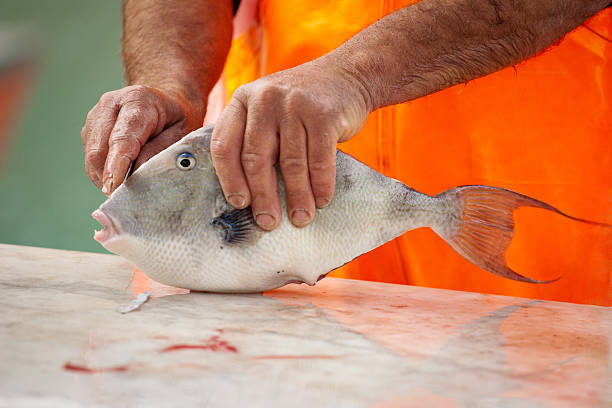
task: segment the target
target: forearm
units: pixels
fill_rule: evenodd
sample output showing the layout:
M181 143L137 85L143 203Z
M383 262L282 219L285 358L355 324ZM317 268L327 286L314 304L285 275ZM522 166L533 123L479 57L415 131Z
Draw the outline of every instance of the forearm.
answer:
M128 85L146 85L180 97L188 101L196 115L203 116L207 96L221 73L230 46L232 31L232 1L211 0L191 1L163 0L124 0L124 14L123 57Z
M362 31L333 52L324 57L352 75L361 88L370 111L383 106L405 102L490 73L512 65L542 50L606 6L610 0L589 1L583 0L423 0L417 4L397 11L380 20Z

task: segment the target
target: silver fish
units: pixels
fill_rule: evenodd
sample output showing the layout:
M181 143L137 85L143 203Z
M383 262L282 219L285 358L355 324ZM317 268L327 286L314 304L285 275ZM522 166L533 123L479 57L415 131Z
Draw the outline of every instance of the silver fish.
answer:
M464 258L488 271L510 279L533 283L550 282L531 279L515 272L506 265L504 255L513 235L513 211L521 205L542 208L567 216L548 204L511 191L487 186L466 186L455 188L434 196L423 194L379 173L345 153L338 151L335 196L330 206L316 210L314 221L304 228L295 228L285 216L277 229L267 232L260 229L253 220L250 208L236 209L226 202L212 164L209 147L213 126L208 126L194 131L151 159L131 175L92 215L105 228L95 232L94 238L110 251L125 257L151 278L165 284L195 290L221 292L256 292L273 289L294 282L314 284L332 270L410 230L421 227L430 227ZM283 181L279 176L279 191L284 213L286 207Z

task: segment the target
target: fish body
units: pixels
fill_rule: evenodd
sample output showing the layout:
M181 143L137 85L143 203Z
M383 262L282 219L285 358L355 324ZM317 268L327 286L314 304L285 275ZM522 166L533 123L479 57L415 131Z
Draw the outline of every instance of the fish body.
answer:
M234 209L225 199L212 163L209 147L212 125L194 131L147 162L135 172L92 214L105 228L94 236L105 248L126 258L151 278L165 284L201 291L226 292L256 292L273 289L294 282L314 284L332 270L400 235L409 230L421 227L430 227L465 258L491 272L513 279L530 282L538 282L510 270L505 263L504 252L512 237L512 210L524 204L559 212L547 204L507 190L484 186L464 186L433 196L420 193L391 178L386 177L346 154L338 150L335 195L331 204L316 211L314 221L306 227L296 228L285 216L276 230L264 231L254 223L250 209ZM283 212L286 206L283 181L279 175L279 190Z

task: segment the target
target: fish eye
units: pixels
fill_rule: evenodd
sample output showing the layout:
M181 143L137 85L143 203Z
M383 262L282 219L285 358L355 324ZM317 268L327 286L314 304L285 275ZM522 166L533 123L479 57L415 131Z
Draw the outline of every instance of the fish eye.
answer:
M190 170L195 167L196 163L196 160L194 156L190 153L185 152L180 154L179 154L176 159L176 165L178 169L183 170Z

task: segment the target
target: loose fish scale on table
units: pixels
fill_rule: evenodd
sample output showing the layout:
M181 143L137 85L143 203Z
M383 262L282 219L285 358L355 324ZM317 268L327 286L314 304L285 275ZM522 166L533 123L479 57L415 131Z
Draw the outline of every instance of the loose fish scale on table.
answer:
M209 148L212 125L194 131L150 160L129 177L93 215L106 228L96 232L95 238L109 250L125 257L152 278L166 284L196 290L226 292L254 292L272 289L293 282L314 283L328 272L373 249L411 229L427 226L432 228L465 258L489 271L508 278L529 282L538 282L510 270L505 263L504 253L511 240L513 230L512 211L521 206L534 206L561 213L547 204L510 191L484 186L463 186L432 197L418 192L375 171L348 155L338 151L335 195L331 205L318 210L313 223L303 228L295 228L285 216L277 229L266 233L254 223L250 209L236 210L225 201L211 161ZM284 213L286 209L284 186L279 173L279 192Z

